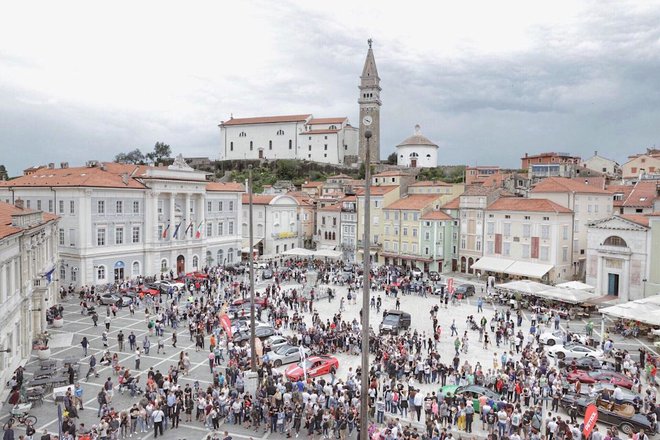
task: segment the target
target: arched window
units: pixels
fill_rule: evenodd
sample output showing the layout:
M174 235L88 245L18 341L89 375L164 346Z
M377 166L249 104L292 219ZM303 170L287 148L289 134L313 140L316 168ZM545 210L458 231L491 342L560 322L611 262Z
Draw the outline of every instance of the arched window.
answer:
M288 147L289 145L289 150L293 149L292 148L292 141L290 138L289 142Z
M209 266L211 266L213 262L212 252L207 250L206 253L206 264Z
M104 265L100 265L97 269L97 279L100 281L102 281L106 279L106 268Z
M284 130L281 130L281 129L277 131L277 135L284 135Z
M336 233L334 232L332 232L332 239L333 241L336 240Z
M429 159L432 157L430 156L432 155L428 154L427 153L426 158L430 158Z
M610 236L604 241L603 245L607 246L626 247L627 247L627 243L621 237L615 236Z
M251 152L253 149L253 141L250 141L250 146L249 144L250 150Z
M216 261L217 265L223 265L224 263L224 253L223 249L219 249L217 252L217 256Z
M66 268L63 264L60 268L60 280L63 281L66 279Z
M234 250L233 248L229 248L228 250L227 257L227 262L228 264L232 264L234 261Z
M241 132L239 135L239 137L246 137L246 133L245 132Z
M335 125L331 125L329 128L329 129L334 130L338 129L337 128Z
M272 140L269 140L269 150L272 150Z
M167 259L162 259L161 262L161 272L163 272L167 271L168 265Z
M234 150L234 146L233 142L230 142L230 151L233 151Z
M193 256L192 263L193 269L196 270L199 268L199 260L197 256Z
M138 261L136 261L132 263L132 272L131 270L132 276L138 276L140 273L140 265Z

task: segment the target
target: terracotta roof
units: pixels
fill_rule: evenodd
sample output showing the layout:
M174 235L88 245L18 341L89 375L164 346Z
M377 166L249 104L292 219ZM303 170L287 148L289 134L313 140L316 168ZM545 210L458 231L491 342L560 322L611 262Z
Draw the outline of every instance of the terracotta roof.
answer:
M460 207L460 196L451 200L440 207L442 209L459 209Z
M43 221L27 228L21 228L12 225L12 215L34 213L38 211L27 209L22 209L8 203L0 202L0 239L2 239L21 232L25 230L29 230L35 227L40 226L50 221L58 219L57 215L50 213L42 213L42 217Z
M404 197L392 203L384 208L389 210L393 209L404 210L418 210L422 209L437 200L438 200L438 195L419 194L415 194Z
M623 202L621 206L628 207L652 207L657 194L657 183L654 181L638 181Z
M322 187L324 183L325 182L314 181L310 181L312 182L308 182L302 185L302 187Z
M602 186L586 184L582 181L576 179L556 177L548 177L536 184L531 191L533 193L551 193L566 192L579 193L602 194L611 194L611 192L602 188Z
M370 186L370 192L372 196L376 196L385 194L390 192L400 187L393 185L387 186ZM363 196L365 191L365 187L356 188L356 195Z
M603 189L606 189L607 185L607 178L603 176L596 176L592 177L575 177L571 180L585 184Z
M419 125L415 125L415 133L411 136L402 141L402 142L396 146L411 146L422 145L438 147L438 145L433 142L423 135L421 133Z
M102 166L86 167L54 168L56 169L43 168L28 176L21 176L11 180L0 182L0 187L92 187L144 189L147 187L136 178L143 177L147 169L152 167L138 165L103 162ZM128 174L125 184L122 174Z
M318 125L337 124L341 124L348 119L345 117L337 117L335 118L315 118L311 119L308 123L308 125Z
M488 195L500 189L488 186L474 185L467 185L462 195L467 196L481 196Z
M408 186L417 187L424 187L431 186L429 187L442 186L452 186L451 184L438 180L431 181L427 180L423 181L419 181L414 183Z
M212 182L206 185L206 191L217 192L244 192L245 190L242 184L237 182L229 182L225 183L219 182Z
M605 188L609 191L614 195L620 194L622 198L613 200L613 207L621 207L624 203L634 188L633 185L609 185Z
M314 200L307 194L301 191L290 191L285 194L292 197L293 197L297 200L299 204L303 205L313 206L314 204Z
M352 179L352 177L345 174L339 174L333 176L327 177L327 180L332 179Z
M309 135L328 134L335 134L339 132L339 129L316 129L314 130L310 130L300 133L302 135Z
M449 215L442 211L432 210L422 215L421 219L424 220L453 220L453 218Z
M310 114L303 114L299 115L292 115L272 116L260 117L238 118L234 118L224 121L219 125L223 126L231 126L249 124L283 123L290 122L304 122L313 116Z
M340 211L342 207L342 204L340 203L336 203L334 204L328 205L324 207L320 208L317 209L320 211Z
M276 195L253 194L253 205L268 205L276 196ZM249 203L249 194L242 194L242 200L243 206L247 206Z
M534 199L511 197L502 197L490 204L487 208L488 211L508 211L531 212L543 212L566 213L572 213L573 211L547 199Z
M621 214L617 216L637 224L647 227L649 227L649 217L645 215L637 214Z
M407 175L407 174L401 171L393 170L389 170L391 171L385 171L374 175L371 177L388 177L399 176L403 176Z

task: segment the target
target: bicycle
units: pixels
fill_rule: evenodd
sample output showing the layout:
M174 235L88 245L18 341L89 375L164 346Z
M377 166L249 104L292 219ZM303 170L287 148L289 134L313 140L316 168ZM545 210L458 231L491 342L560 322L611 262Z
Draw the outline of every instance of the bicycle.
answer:
M8 421L3 425L3 430L7 430L14 426L15 421L20 425L29 426L33 426L37 424L37 419L34 415L29 415L29 411L32 407L32 403L26 403L22 404L21 403L14 405L10 412L10 417Z

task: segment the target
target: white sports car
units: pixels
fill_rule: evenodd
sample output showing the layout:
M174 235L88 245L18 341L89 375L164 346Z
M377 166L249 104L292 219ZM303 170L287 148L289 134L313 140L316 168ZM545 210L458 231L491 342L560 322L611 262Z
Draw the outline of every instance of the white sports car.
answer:
M546 350L549 356L558 358L559 359L563 359L567 357L578 358L589 356L602 360L604 358L604 354L602 350L593 348L582 344L572 343L564 345L556 345L547 347Z
M565 336L564 332L560 330L556 330L551 332L550 331L542 333L539 337L539 342L545 345L549 346L553 346L559 344L559 345L563 344Z

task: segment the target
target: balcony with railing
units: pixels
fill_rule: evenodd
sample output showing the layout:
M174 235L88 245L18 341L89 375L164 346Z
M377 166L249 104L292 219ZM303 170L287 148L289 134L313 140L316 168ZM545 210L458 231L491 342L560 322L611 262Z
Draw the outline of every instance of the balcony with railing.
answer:
M284 239L297 238L298 236L298 232L285 231L283 232L277 232L271 233L271 237L275 239Z

